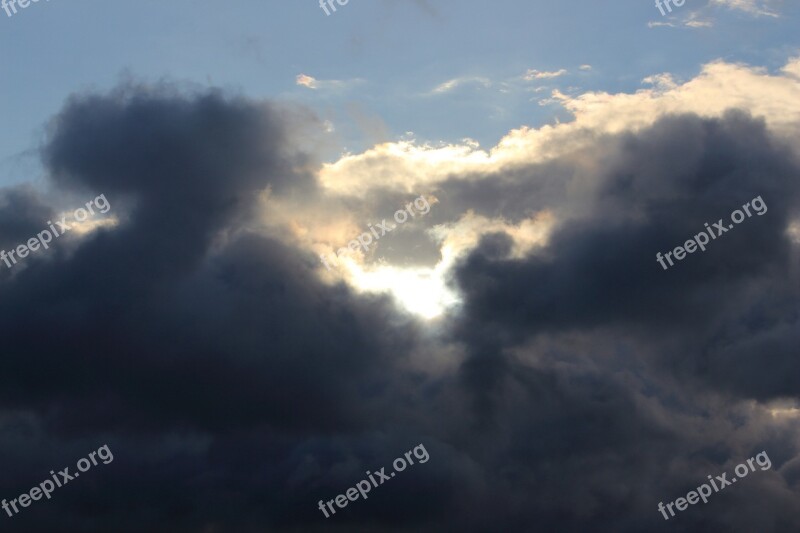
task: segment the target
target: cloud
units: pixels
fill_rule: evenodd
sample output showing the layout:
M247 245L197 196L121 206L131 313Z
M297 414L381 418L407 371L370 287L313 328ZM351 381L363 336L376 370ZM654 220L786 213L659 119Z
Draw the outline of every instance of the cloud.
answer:
M774 2L767 0L711 0L710 5L717 6L739 11L756 16L766 16L776 18L780 16L771 6Z
M305 501L311 487L267 503L268 508L236 518L235 503L217 489L232 481L248 493L268 479L244 481L237 461L257 442L283 449L289 456L275 463L265 457L262 465L286 482L301 464L288 457L313 443L302 437L325 428L368 432L370 415L361 406L360 386L381 390L384 375L414 339L414 328L395 321L389 329L383 319L393 313L385 298L356 296L350 289L322 285L315 272L316 257L255 230L262 192L274 197L315 195L314 179L304 169L306 158L291 145L292 131L306 118L280 107L225 97L216 92L182 96L169 87L126 86L107 94L73 97L55 119L43 155L52 187L69 194L101 190L113 205L120 223L80 235L69 255L54 246L49 255L29 256L26 270L0 278L2 330L9 353L4 359L0 423L6 436L4 458L19 467L6 470L0 489L11 495L61 463L69 464L102 441L108 443L118 457L127 456L120 469L104 471L47 510L16 518L26 530L52 530L56 514L61 528L86 529L101 521L113 530L123 527L117 514L129 515L126 506L106 505L143 490L155 496L150 508L159 523L175 531L198 529L220 519L229 527L249 528L262 516L292 516L291 501ZM1 234L14 240L37 229L52 213L36 192L8 190L0 204ZM185 481L204 494L187 499L171 488ZM31 435L59 444L57 455L28 439ZM98 502L106 511L70 505L75 497ZM143 516L129 520L125 527L142 530L151 519ZM168 516L175 505L191 508L182 518ZM220 515L210 509L212 500L228 508ZM216 472L203 480L188 481L202 472ZM317 450L336 448L331 440Z
M647 24L649 28L658 27L676 27L676 24L675 24L671 22L662 22L658 21L656 22L648 22L648 24Z
M318 81L314 78L310 76L303 74L297 75L296 81L297 85L304 86L311 89L315 89L319 87Z
M658 75L649 76L643 79L643 83L653 85L657 89L661 91L672 90L678 87L677 83L673 79L672 75L668 73L663 73Z
M706 20L700 20L697 12L693 12L683 20L678 22L666 22L656 21L648 22L648 28L661 27L669 27L674 28L679 27L679 24L685 27L697 29L698 28L708 28L713 27L713 22Z
M681 514L681 528L688 532L797 530L799 431L791 412L799 405L796 360L800 255L794 234L800 211L797 127L800 117L797 59L778 72L713 61L688 82L661 73L646 80L651 86L632 93L553 94L575 118L560 124L515 129L489 150L468 139L455 143L386 142L326 165L299 147L306 130L324 125L307 111L210 92L192 94L169 87L122 86L108 93L73 96L52 120L42 154L52 195L33 189L5 189L0 197L0 236L13 243L60 209L50 198L103 192L119 221L75 237L48 256L30 256L25 271L0 277L0 333L5 340L0 395L4 494L17 495L40 475L108 442L117 461L43 507L14 518L21 530L109 530L236 531L326 531L333 524L315 508L422 441L432 457L334 518L348 531L524 531L534 522L545 531L670 531L656 507L765 449L775 465L715 497L714 506ZM447 316L426 324L398 311L388 298L352 287L348 278L327 278L314 250L393 211L413 193L438 200L427 216L398 233L397 254L446 265L445 275L462 300ZM655 260L655 252L668 250L758 194L770 208L665 273ZM410 273L392 256L388 266Z
M713 23L709 20L701 20L700 16L700 12L696 11L692 11L684 22L684 26L692 28L702 28L713 27Z
M305 87L314 90L342 90L347 89L362 83L365 81L360 79L344 80L319 80L311 76L302 73L296 76L296 85Z
M427 190L434 184L450 179L471 180L472 176L518 164L549 161L588 143L594 143L594 135L639 130L652 125L659 119L670 114L695 113L704 117L720 117L730 108L748 109L755 117L764 117L769 128L787 135L799 133L797 126L800 121L800 60L791 58L779 73L771 74L762 69L718 61L706 64L695 78L678 84L668 72L648 77L644 81L654 85L631 94L621 93L589 92L572 96L554 90L549 102L561 105L574 116L574 120L556 125L537 128L521 127L510 132L492 149L481 149L476 143L418 144L413 139L379 144L360 154L348 154L333 163L325 164L320 173L321 185L331 192L365 197L375 188L389 188L412 194Z
M713 23L709 21L692 20L688 20L690 21L685 22L685 26L693 28L699 28L712 27Z
M489 79L482 77L464 77L460 78L455 78L441 84L436 87L432 90L432 93L437 94L441 94L446 93L466 84L478 84L487 87L491 86L491 83Z
M560 69L556 71L541 71L533 69L529 69L522 78L528 81L542 79L550 79L559 77L567 74L567 69Z

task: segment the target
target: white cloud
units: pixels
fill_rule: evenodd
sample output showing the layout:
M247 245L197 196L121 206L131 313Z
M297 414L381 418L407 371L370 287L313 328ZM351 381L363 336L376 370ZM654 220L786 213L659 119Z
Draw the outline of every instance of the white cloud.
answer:
M800 120L800 57L789 61L778 74L769 74L764 69L719 61L706 64L696 77L686 82L677 82L667 73L650 76L643 81L653 86L631 93L588 92L572 96L556 90L544 103L561 105L573 114L573 121L532 128L525 126L511 131L491 150L481 149L476 143L434 144L419 144L413 138L379 144L360 154L348 154L322 168L320 178L323 186L336 193L366 196L372 187L386 187L416 195L429 189L429 185L457 176L467 179L511 165L545 161L573 151L594 140L598 134L639 130L668 114L692 112L704 117L720 117L727 109L736 108L747 110L755 116L763 118L771 129L795 133Z
M560 91L556 89L551 92L551 98L542 99L538 100L538 104L541 106L556 104L560 104L563 99L568 98L565 94Z
M310 76L303 74L301 74L296 77L296 84L302 86L308 87L309 88L314 89L318 88L318 83L316 79Z
M688 27L694 28L698 28L713 27L713 22L706 20L702 20L698 17L700 17L699 12L691 12L688 18L688 20L684 21L684 25Z
M643 79L643 83L653 85L656 89L665 90L669 90L673 89L677 87L677 85L674 81L671 74L667 73L660 74L649 76Z
M323 89L345 89L363 82L361 79L343 80L319 80L311 76L302 73L296 76L296 85L305 87L314 90Z
M489 79L482 77L463 77L461 78L455 78L441 84L433 89L432 93L436 94L440 94L451 91L461 85L472 83L482 84L484 87L488 87L492 84Z
M667 27L676 28L681 26L695 29L700 28L706 28L713 27L713 23L709 20L700 18L700 11L693 11L681 20L677 17L669 17L667 21L660 21L648 22L648 28L661 27ZM686 12L680 12L683 14Z
M693 20L688 20L690 21L686 21L684 25L688 27L697 28L712 27L713 25L714 24L709 21Z
M529 69L523 77L527 81L542 79L549 79L559 77L567 73L567 69L562 69L555 71L541 71L533 69Z
M711 5L719 6L748 13L755 16L762 16L779 17L779 14L771 8L769 4L773 3L768 0L711 0Z
M598 128L608 132L615 132L646 127L665 114L691 112L706 117L721 116L726 109L735 108L747 110L756 116L764 118L771 127L778 129L788 128L800 122L800 82L791 74L800 69L800 57L789 61L778 75L771 75L761 68L716 61L705 65L697 77L678 86L667 73L649 77L646 81L654 84L654 88L638 91L634 94L610 94L602 92L586 93L574 98L564 96L562 104L575 115L575 122L587 127Z
M469 211L455 222L435 226L429 233L441 244L442 255L446 263L451 263L471 250L477 245L481 237L487 233L502 232L510 236L513 242L510 257L520 258L524 256L534 248L546 245L548 239L553 227L555 218L550 211L541 211L526 219L521 220L518 224L512 224L501 218L488 218Z
M708 8L722 8L742 12L756 17L765 16L776 18L780 16L777 11L769 7L775 0L711 0L708 5L696 11L689 12L688 16L682 18L675 15L684 15L684 11L678 12L664 21L656 21L648 22L648 28L661 27L667 27L676 28L681 26L696 29L713 27L713 22L707 18L701 18L701 13L708 17Z
M677 26L673 23L669 22L648 22L648 24L647 24L649 28L658 27L675 27Z

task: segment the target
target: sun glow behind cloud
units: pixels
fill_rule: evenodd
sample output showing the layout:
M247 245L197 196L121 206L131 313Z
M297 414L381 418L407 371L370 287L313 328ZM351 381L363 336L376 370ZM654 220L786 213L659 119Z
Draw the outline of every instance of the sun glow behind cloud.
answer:
M419 143L411 137L378 144L362 153L345 153L337 160L323 165L318 175L324 191L334 196L368 198L379 188L413 194L435 190L449 180L476 181L523 166L544 163L592 146L598 133L608 134L642 130L668 114L696 113L703 117L719 117L732 108L746 109L756 117L764 119L769 129L784 133L794 132L800 115L798 104L800 92L800 58L790 58L781 70L771 72L759 67L716 61L706 64L697 76L687 81L678 80L668 73L653 74L642 80L648 87L630 93L587 92L570 96L554 89L552 100L573 115L573 120L555 125L523 126L511 131L493 147L484 150L470 138L457 143ZM517 258L546 243L548 234L556 220L557 213L539 212L524 220L489 219L467 212L457 220L443 223L432 229L429 234L439 243L443 260L434 267L403 268L397 265L370 265L361 256L340 259L343 263L335 277L344 280L359 291L391 293L408 311L429 318L442 314L458 297L446 288L444 272L454 265L452 257L468 253L487 232L499 231L511 236L515 245L511 255ZM302 237L315 252L331 255L338 244L361 230L360 219L332 225L330 217L313 218L310 214L303 222L314 221ZM791 227L788 234L796 240L797 227Z
M446 310L459 303L459 297L446 286L444 275L450 262L444 260L432 268L426 267L403 268L389 265L363 266L350 261L345 262L352 286L358 291L365 292L391 294L406 311L426 319L433 319L443 314Z

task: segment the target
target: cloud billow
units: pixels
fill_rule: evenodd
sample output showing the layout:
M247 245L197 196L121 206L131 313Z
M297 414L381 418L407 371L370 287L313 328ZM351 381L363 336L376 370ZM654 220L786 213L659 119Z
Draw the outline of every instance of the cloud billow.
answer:
M788 149L757 120L737 111L717 120L673 115L638 133L601 136L580 164L592 179L581 179L572 154L471 180L453 178L436 184L437 216L452 221L469 211L516 220L524 218L526 202L560 214L547 243L520 257L512 256L513 237L500 231L486 235L452 272L465 302L432 341L417 323L394 310L387 298L357 294L348 285L321 282L317 258L290 238L258 232L259 195L265 190L282 199L307 194L317 202L324 194L290 135L303 116L214 92L190 95L170 90L123 87L108 94L75 97L54 120L43 154L54 188L65 192L102 191L114 207L119 221L75 239L72 248L28 263L16 276L0 278L0 333L5 342L0 398L3 409L3 495L11 496L102 437L115 452L115 468L5 525L27 531L264 531L446 531L615 531L671 531L655 508L745 457L754 446L768 451L775 468L714 500L714 507L681 513L683 531L748 531L798 527L797 494L786 488L780 468L796 456L796 430L789 425L770 425L765 409L747 408L747 400L798 396L798 388L785 375L796 375L797 301L790 263L793 245L784 230L798 211L797 165ZM397 478L362 505L325 521L315 504L421 441L431 454L429 462ZM759 194L770 209L712 247L664 273L654 257ZM25 196L27 219L13 202L0 203L2 234L23 234L54 210L33 192L5 191L4 197ZM413 365L420 353L449 359L452 370ZM782 371L763 372L765 356Z

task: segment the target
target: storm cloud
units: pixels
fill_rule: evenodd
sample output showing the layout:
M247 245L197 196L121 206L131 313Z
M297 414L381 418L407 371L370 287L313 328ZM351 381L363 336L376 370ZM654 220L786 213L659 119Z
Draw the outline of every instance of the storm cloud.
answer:
M718 119L686 114L668 116L640 131L598 135L589 150L485 172L464 171L430 187L439 202L430 212L431 224L452 224L468 212L518 223L534 212L550 211L556 220L545 242L514 256L514 234L489 232L454 265L449 280L464 302L433 327L397 310L388 297L358 292L345 283L323 280L318 258L291 234L262 231L264 191L277 200L326 203L314 156L295 146L293 134L307 117L270 104L212 92L191 94L173 89L124 86L109 93L73 97L52 121L42 156L52 189L70 197L106 194L115 222L57 244L48 255L30 256L20 271L0 276L0 334L4 349L0 386L3 472L0 489L9 500L106 442L115 454L114 463L84 476L48 502L4 521L9 530L30 531L683 531L789 531L798 529L797 426L777 416L768 402L798 399L798 244L787 230L800 214L800 166L791 144L744 111L732 110ZM316 507L420 442L430 451L430 461L409 470L369 497L326 520ZM659 501L670 501L765 449L774 466L666 522L656 509ZM58 209L32 189L2 191L0 229L5 247L35 233ZM665 272L654 259L760 194L769 209ZM388 211L399 192L386 188L368 197L374 216ZM333 205L355 200L330 194Z

